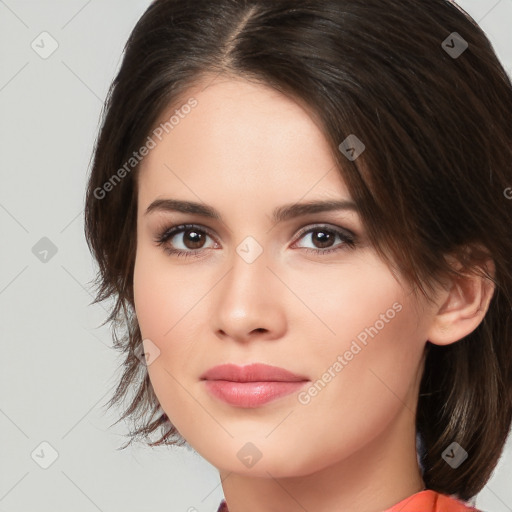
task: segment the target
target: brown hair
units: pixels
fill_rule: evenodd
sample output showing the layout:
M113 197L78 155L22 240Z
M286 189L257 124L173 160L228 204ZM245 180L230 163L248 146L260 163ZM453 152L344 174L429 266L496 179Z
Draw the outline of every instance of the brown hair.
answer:
M512 420L512 328L511 308L512 202L507 192L512 185L512 84L483 31L465 11L447 0L246 0L154 0L137 24L127 42L121 67L110 88L95 149L85 204L85 237L99 265L95 303L114 296L115 302L107 322L113 322L114 346L125 355L123 373L109 407L135 391L121 419L132 418L136 427L128 444L160 429L161 438L150 445L183 443L183 439L160 408L145 367L134 353L143 341L134 312L133 275L136 245L137 169L113 176L145 141L162 113L208 74L224 73L266 83L307 106L320 124L352 198L358 204L369 239L381 257L429 298L435 282L457 275L444 256L453 255L465 265L464 272L478 272L494 281L496 287L485 319L472 333L456 343L440 346L427 342L427 356L420 389L416 426L426 449L420 454L426 487L467 500L482 490L500 457ZM455 471L442 458L442 453L454 440L468 452L468 459ZM365 144L365 151L355 160L348 159L338 147L352 133ZM491 256L496 268L494 278L482 268L485 255Z

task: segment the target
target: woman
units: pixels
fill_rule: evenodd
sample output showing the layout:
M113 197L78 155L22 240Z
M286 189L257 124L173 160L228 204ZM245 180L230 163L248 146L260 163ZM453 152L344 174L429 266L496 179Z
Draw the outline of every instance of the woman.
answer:
M86 237L99 266L97 302L113 296L116 303L108 320L114 322L116 347L125 354L125 368L111 405L135 391L122 417L135 420L130 442L160 430L160 438L149 445L187 443L219 470L225 498L217 510L235 512L324 510L425 512L474 510L468 503L487 483L503 449L512 420L512 267L511 136L512 85L484 33L464 11L446 0L365 1L359 0L154 0L128 39L122 65L111 87L97 143L86 198Z

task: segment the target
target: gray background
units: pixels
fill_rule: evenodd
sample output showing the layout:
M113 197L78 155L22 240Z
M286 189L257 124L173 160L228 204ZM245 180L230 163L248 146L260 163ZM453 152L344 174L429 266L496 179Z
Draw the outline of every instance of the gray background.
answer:
M90 305L93 289L88 285L97 271L83 236L83 208L86 178L103 100L120 62L123 46L136 21L149 4L149 0L0 0L0 145L1 153L0 226L1 232L0 301L2 353L0 369L0 512L59 511L89 512L182 511L214 512L223 494L217 470L196 453L186 449L133 447L122 451L116 450L125 440L126 425L109 426L116 420L115 412L102 409L118 377L120 360L112 348L109 326L97 328L106 317L106 305ZM462 0L458 3L476 19L487 33L507 71L512 73L512 0ZM511 436L493 477L477 498L477 506L489 512L512 512L512 443ZM53 39L59 47L48 58L42 58L39 53L50 50ZM46 264L35 255L43 248L49 248ZM57 457L52 464L52 449ZM45 30L51 36L39 36Z

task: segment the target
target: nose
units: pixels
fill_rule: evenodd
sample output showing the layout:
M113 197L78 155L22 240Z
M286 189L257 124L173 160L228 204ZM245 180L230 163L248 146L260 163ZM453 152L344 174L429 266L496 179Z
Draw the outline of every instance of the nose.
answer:
M212 326L217 335L222 338L231 338L236 341L245 342L255 339L273 340L282 337L286 330L286 317L285 298L286 288L282 281L277 277L270 256L264 251L253 261L242 256L234 250L229 269L215 289L213 308L213 313L211 318Z

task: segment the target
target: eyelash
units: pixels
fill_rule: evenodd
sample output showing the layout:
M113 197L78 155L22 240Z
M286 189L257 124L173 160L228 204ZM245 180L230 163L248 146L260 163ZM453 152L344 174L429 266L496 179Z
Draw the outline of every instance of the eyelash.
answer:
M193 224L181 224L164 228L153 241L159 246L164 246L163 249L168 255L173 255L179 257L200 257L199 254L203 249L188 250L186 251L171 248L164 244L176 235L192 229L201 234L210 236L213 240L215 238L208 229L202 228L201 226ZM316 225L307 229L301 230L298 234L297 240L299 240L305 235L319 231L337 235L339 236L343 243L334 248L322 249L301 248L308 252L324 255L326 254L354 248L357 244L355 235L349 231L322 225Z

